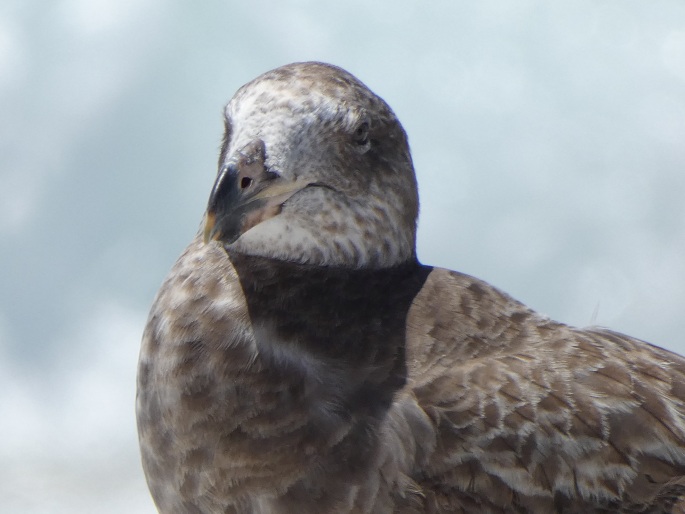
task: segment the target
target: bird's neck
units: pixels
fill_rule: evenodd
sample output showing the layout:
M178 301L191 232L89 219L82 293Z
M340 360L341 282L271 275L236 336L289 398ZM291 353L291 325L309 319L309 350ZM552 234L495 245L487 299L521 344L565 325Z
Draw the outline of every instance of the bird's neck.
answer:
M355 384L345 384L350 401L364 397L370 400L369 408L377 415L388 405L397 389L404 385L406 378L405 349L406 315L412 302L431 269L413 261L390 268L369 270L314 266L229 252L229 257L239 276L261 357L267 359L269 366L288 368L294 373L310 374L318 369L342 376L344 371L355 378Z

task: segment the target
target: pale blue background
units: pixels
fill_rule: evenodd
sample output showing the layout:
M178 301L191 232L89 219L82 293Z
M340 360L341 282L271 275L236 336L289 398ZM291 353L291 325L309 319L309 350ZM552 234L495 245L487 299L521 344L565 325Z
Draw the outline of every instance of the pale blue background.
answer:
M0 7L0 464L0 511L12 513L153 513L139 463L133 410L135 370L139 341L149 305L164 275L197 228L213 178L222 127L221 108L238 86L272 67L298 60L325 60L349 69L391 104L410 135L422 200L418 253L423 262L458 269L487 280L549 316L577 325L602 324L685 353L685 4L682 0L466 1L314 1L188 2L157 0L2 0Z

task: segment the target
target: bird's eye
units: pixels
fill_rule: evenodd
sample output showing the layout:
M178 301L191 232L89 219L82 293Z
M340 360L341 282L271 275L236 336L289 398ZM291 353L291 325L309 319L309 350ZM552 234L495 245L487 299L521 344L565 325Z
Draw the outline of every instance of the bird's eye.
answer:
M354 130L353 136L355 143L361 146L366 146L369 142L369 122L365 121L360 123L358 127Z

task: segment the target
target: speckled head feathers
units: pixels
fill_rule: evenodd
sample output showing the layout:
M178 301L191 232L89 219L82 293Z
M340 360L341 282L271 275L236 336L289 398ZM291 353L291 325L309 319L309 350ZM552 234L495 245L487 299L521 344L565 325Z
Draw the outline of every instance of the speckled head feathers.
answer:
M270 211L252 217L257 220L235 240L222 240L224 244L239 252L303 263L349 267L389 267L415 258L415 240L418 199L415 177L405 132L389 106L352 75L338 67L314 62L291 64L266 73L240 88L225 109L226 129L219 162L219 171L229 169L257 141L261 144L264 173L270 177L257 198L268 198Z

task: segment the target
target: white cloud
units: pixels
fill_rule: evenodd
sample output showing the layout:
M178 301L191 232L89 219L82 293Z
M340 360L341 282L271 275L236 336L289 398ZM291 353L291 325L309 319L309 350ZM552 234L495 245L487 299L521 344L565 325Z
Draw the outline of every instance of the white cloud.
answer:
M26 187L25 180L12 171L8 171L0 175L0 234L6 235L13 234L17 234L20 229L26 225L33 214L35 214L37 187Z
M19 26L16 24L15 20L8 16L4 17L0 17L0 92L5 88L14 85L20 81L25 70L25 47Z
M676 30L668 33L664 39L661 49L661 55L663 63L668 70L679 78L685 81L685 31L681 30Z
M14 235L27 228L35 216L50 179L70 174L64 165L66 160L74 157L72 151L85 137L90 137L101 119L123 94L138 80L155 45L146 44L160 33L161 18L154 15L159 0L128 1L120 2L108 0L68 0L57 6L19 10L0 16L0 108L3 114L0 120L0 148L3 154L3 166L0 170L0 235ZM54 16L56 10L61 16Z
M3 422L0 426L0 455L4 464L0 473L0 496L3 500L3 512L28 514L70 512L152 512L152 507L139 462L134 414L135 374L138 350L144 319L140 314L108 300L85 311L83 321L60 338L62 351L48 376L35 376L31 370L13 368L5 358L0 374L0 410L3 414Z
M155 0L64 0L61 5L63 21L70 27L82 35L91 36L123 29L137 21L151 10L158 7L159 2Z

